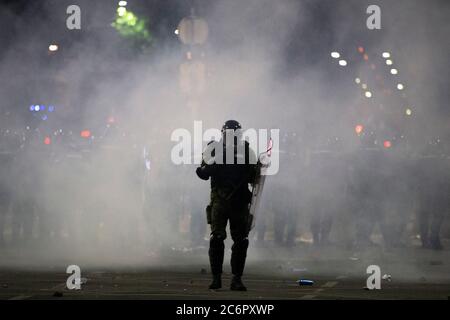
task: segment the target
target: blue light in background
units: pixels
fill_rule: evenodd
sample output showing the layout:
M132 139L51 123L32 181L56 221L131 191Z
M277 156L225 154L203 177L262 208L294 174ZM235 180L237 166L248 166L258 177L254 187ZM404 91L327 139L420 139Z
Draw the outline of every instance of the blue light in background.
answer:
M50 113L55 111L55 107L54 105L50 105L46 106L47 105L41 105L37 104L35 105L30 105L29 110L32 112L39 112L46 111L46 110ZM46 120L48 117L48 115L46 115Z

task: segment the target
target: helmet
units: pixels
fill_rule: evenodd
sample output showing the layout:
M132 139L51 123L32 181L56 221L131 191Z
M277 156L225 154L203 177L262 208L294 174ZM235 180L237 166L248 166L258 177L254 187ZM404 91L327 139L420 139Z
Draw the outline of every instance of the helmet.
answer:
M237 141L241 140L242 134L241 130L242 128L238 121L233 120L229 120L224 123L221 130L223 143L230 146L232 145L236 145ZM228 135L228 140L227 138Z
M242 128L239 122L235 120L227 120L222 127L222 132L229 129L234 130L242 129Z

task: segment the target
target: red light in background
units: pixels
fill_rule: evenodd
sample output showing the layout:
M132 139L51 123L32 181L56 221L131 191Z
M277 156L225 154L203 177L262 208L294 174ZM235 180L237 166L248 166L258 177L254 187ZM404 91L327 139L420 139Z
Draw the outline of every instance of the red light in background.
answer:
M362 125L358 125L355 127L355 131L358 135L363 131L364 127Z
M387 140L385 140L383 144L384 147L386 148L390 148L392 145L391 141Z
M369 58L367 54L364 54L363 59L366 61L368 61Z
M363 53L364 52L364 48L361 46L358 47L358 52Z
M113 116L110 116L107 121L107 122L111 124L115 123L116 120L115 119Z
M51 143L51 138L47 136L47 137L44 138L44 144L46 145L50 145Z
M83 130L82 132L81 130L80 136L84 138L89 138L91 136L91 132L88 130Z

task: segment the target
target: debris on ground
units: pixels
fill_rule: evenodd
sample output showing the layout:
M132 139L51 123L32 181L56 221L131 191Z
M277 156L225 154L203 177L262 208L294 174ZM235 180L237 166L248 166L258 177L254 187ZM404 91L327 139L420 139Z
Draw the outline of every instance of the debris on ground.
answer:
M2 284L2 288L8 288L8 284Z
M55 291L57 292L54 292L53 297L63 297L63 293L59 291Z
M430 261L430 265L436 266L437 265L443 265L443 262L441 261Z
M301 280L297 280L297 283L301 286L312 286L314 283L314 281L305 279L299 279Z
M292 268L292 272L305 272L309 270L306 268Z
M358 261L360 259L357 257L349 257L350 260L354 261Z
M387 274L385 274L382 276L382 280L386 280L390 282L391 280L391 275Z
M86 284L88 280L86 279L88 278L80 278L80 283L82 284Z
M207 274L207 270L204 268L202 268L200 272L202 274Z

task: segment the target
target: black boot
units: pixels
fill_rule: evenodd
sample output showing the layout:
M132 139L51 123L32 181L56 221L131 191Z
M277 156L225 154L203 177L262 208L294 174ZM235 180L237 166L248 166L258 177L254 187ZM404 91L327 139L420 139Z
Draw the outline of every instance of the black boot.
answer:
M222 286L221 278L221 274L216 274L218 275L213 275L213 279L210 285L209 284L209 289L212 290L216 290L221 288Z
M208 289L217 289L221 288L221 279L222 269L224 257L224 245L223 238L219 236L213 235L210 240L209 257L211 269L211 273L213 274L213 280Z
M239 240L235 240L233 245L232 247L231 260L231 264L232 274L236 276L241 277L243 273L245 265L246 260L247 250L249 242L247 238Z
M233 276L230 287L231 290L236 291L247 291L247 289L243 283L240 276Z
M241 277L244 270L248 245L249 242L247 238L243 239L236 239L232 247L231 262L231 267L233 276L231 284L230 289L234 291L246 291L247 289L242 282Z

